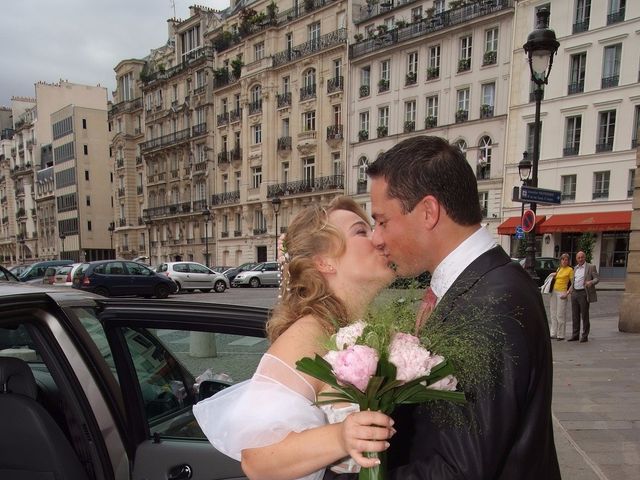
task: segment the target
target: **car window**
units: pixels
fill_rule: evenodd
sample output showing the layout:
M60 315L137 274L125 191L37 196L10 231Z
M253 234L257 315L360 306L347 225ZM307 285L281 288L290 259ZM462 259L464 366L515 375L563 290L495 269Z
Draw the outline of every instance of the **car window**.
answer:
M205 267L201 265L195 264L189 264L189 270L194 273L206 274L211 273L210 270Z
M130 275L145 276L150 276L154 274L150 269L140 264L133 262L126 262L126 266L128 271Z
M176 272L183 273L187 273L189 270L189 268L187 264L182 263L178 263L173 265L173 270Z
M168 265L166 264L160 264L162 265L158 265L155 270L157 271L155 272L163 272L167 271L168 267Z
M277 264L273 263L268 263L264 265L263 270L266 271L274 271L278 269Z

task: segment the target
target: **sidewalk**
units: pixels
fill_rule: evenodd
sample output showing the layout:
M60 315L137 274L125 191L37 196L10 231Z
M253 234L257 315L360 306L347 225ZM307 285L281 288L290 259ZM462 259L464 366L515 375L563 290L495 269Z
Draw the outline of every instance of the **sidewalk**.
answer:
M559 341L551 340L554 359L554 380L553 407L555 439L563 480L636 480L640 478L640 334L620 333L617 328L619 303L622 291L611 291L616 284L601 282L598 286L599 301L591 306L591 332L587 343ZM568 332L571 324L570 319L567 324Z

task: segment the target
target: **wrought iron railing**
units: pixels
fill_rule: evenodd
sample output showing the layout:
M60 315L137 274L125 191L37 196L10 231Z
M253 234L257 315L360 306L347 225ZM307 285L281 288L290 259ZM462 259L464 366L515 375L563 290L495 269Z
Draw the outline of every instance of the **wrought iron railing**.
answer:
M141 150L148 150L152 149L166 146L189 140L191 137L191 129L187 128L164 136L149 140L145 142L140 145Z
M344 87L344 77L342 76L336 76L338 77L331 78L328 80L327 85L327 91L328 93L332 93L340 91L343 91Z
M215 206L220 205L238 203L240 200L240 190L216 194L212 195L211 201L211 205Z
M303 101L311 99L316 98L316 85L315 83L313 84L307 85L300 88L300 101Z
M579 151L579 146L575 145L574 146L570 146L566 147L563 148L563 156L573 156L578 155Z
M347 28L342 28L324 35L316 39L311 40L287 50L276 53L273 57L273 66L275 67L293 62L299 59L340 44L346 44L347 40Z
M277 196L293 195L320 191L333 190L344 190L344 175L335 175L333 176L318 177L311 179L307 179L294 182L289 182L278 184L268 186L267 193L267 198L271 198Z
M280 151L284 151L291 150L292 148L292 137L288 136L284 137L282 137L278 138L277 143L277 150Z
M335 124L337 125L331 125L327 127L327 138L328 140L337 139L343 139L343 125L339 124Z
M572 83L568 85L568 95L570 95L584 92L584 81L573 83Z
M615 75L603 78L602 77L601 84L601 88L610 88L618 86L619 82L619 75Z

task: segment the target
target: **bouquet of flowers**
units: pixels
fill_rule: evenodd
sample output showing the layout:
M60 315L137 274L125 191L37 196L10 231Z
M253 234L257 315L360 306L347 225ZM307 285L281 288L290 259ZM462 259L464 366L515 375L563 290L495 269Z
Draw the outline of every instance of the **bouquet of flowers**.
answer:
M359 321L340 329L329 339L328 352L324 357L318 355L313 359L306 357L296 363L299 370L332 386L334 391L319 394L322 398L317 404L329 404L339 402L348 402L358 404L361 410L378 410L388 415L392 413L396 405L441 400L462 403L466 402L464 393L456 392L457 380L453 375L453 367L441 356L427 350L418 338L389 322ZM385 456L381 453L378 467L360 469L359 480L377 480L385 478ZM374 451L366 454L370 458L379 456Z

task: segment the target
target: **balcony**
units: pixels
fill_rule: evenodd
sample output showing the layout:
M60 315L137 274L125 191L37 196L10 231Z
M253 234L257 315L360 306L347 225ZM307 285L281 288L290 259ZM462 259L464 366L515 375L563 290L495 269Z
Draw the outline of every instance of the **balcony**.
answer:
M370 86L368 85L361 85L359 89L359 97L362 98L370 95Z
M117 190L117 194L119 198L124 197L126 192L125 187L119 187Z
M613 150L613 141L608 141L608 142L596 144L596 153L604 152L608 152Z
M404 133L409 133L415 131L415 121L409 120L408 120L404 122L404 127L403 129Z
M431 80L439 78L439 75L440 71L439 67L428 67L427 70L426 78L427 80Z
M484 104L480 106L480 118L483 119L488 118L492 118L494 115L494 105Z
M123 158L119 158L117 159L116 160L116 167L119 169L124 167L124 160Z
M568 85L568 95L578 94L579 93L583 93L584 91L584 81L573 83L572 83Z
M231 161L241 161L242 159L242 150L239 146L235 146L229 153Z
M608 199L609 195L608 189L606 190L605 190L593 192L592 197L593 200L602 199Z
M390 83L388 79L380 79L378 82L378 93L383 93L389 91L390 85Z
M618 23L624 21L625 17L625 8L620 8L617 12L613 12L607 15L607 25Z
M433 116L427 116L425 119L425 129L433 128L437 126L437 117Z
M213 50L208 47L202 47L183 56L182 61L176 65L168 69L160 69L154 72L150 73L141 74L141 79L144 87L158 80L168 79L179 74L188 68L196 65L205 61L205 59L213 59Z
M402 27L393 29L381 36L366 39L351 45L349 56L351 60L386 48L392 45L404 43L408 40L421 37L458 25L467 23L471 20L485 16L494 14L507 9L513 8L514 0L495 0L493 1L477 2L445 11L430 18L424 18Z
M200 199L202 200L197 200L193 201L193 212L204 211L207 207L206 199Z
M260 99L249 104L249 115L251 115L258 114L262 112L262 99Z
M26 217L26 212L24 208L19 208L16 213L16 219L19 220L24 217Z
M226 125L229 123L229 115L228 111L223 113L217 115L217 126L221 126Z
M119 218L118 221L118 226L121 227L126 227L127 225L127 223L126 218Z
M468 110L458 110L455 114L455 123L462 123L468 120Z
M410 72L406 74L405 79L405 86L414 85L417 83L417 73L415 72Z
M347 29L343 28L296 46L290 49L276 53L273 57L273 68L290 63L302 58L338 45L347 43Z
M335 125L332 125L327 127L327 140L342 140L343 138L343 125L339 124Z
M359 10L359 15L353 20L356 24L364 22L371 18L415 2L417 0L404 0L390 1L376 2L369 2L365 5L362 5ZM356 16L354 11L354 17Z
M344 78L343 76L340 76L329 79L327 83L327 93L329 94L343 91L344 87Z
M269 185L267 191L267 198L271 198L277 196L282 196L293 195L331 190L344 190L344 177L340 175L331 176L321 177L293 182L289 182L273 185Z
M143 103L142 97L133 100L129 100L123 101L113 105L109 111L109 116L111 117L117 114L122 113L130 112L142 109Z
M610 88L618 86L619 82L619 75L613 75L615 76L606 77L601 79L601 88L605 89L606 88Z
M230 123L234 123L240 121L242 117L242 110L240 107L239 109L230 111L229 114L229 121Z
M220 205L234 204L240 202L240 194L239 189L235 191L227 192L218 194L214 194L211 199L211 205L215 206Z
M573 193L562 193L561 196L561 201L575 201L575 192L571 192Z
M234 230L233 235L234 233L234 237L238 237L242 236L242 231L240 230Z
M314 99L316 98L316 85L314 82L314 84L304 86L304 87L300 88L300 101L304 101Z
M213 88L218 89L222 88L237 82L239 80L239 76L237 76L229 72L228 68L223 67L220 69L214 70L213 75L214 75Z
M281 94L277 94L277 107L278 109L287 107L291 106L291 92L286 92Z
M481 162L477 164L476 174L477 180L489 180L491 171L490 173L491 168L490 164L489 164L485 162Z
M200 95L206 92L206 85L201 85L203 86L198 87L193 90L193 95L196 96Z
M282 137L278 138L277 143L277 150L280 151L290 151L292 148L292 137L288 136L284 136L286 137Z
M267 233L267 229L265 228L254 228L253 231L253 235L263 235Z
M589 30L589 19L586 20L581 22L577 22L573 24L573 31L572 29L573 34L584 32Z
M497 63L497 52L495 51L488 51L484 53L483 57L483 61L482 65L485 66L493 65Z
M577 156L579 153L579 146L577 145L573 145L575 146L570 146L563 148L563 155L564 157L571 156Z
M378 126L376 131L377 135L377 138L383 138L388 136L388 126L384 125L379 125L381 126Z
M221 238L228 238L229 236L229 232L227 231L222 231L221 234Z
M191 130L187 128L161 137L150 140L140 144L141 151L148 151L153 149L158 148L164 147L188 141L191 137Z
M225 151L223 151L218 153L217 157L217 161L219 165L228 164L231 162L229 152Z
M458 61L458 65L457 72L459 73L469 71L471 68L471 58L463 58Z
M192 137L203 135L207 133L207 126L206 122L192 126Z
M356 193L358 194L362 194L367 193L367 187L368 183L366 179L362 180L358 180L357 182L356 189Z
M207 163L208 161L206 157L202 158L201 158L195 163L194 168L195 172L200 173L205 172L207 168Z
M149 219L171 216L182 214L188 214L192 213L192 208L190 202L182 202L184 203L179 203L163 206L146 209L143 210L143 218L151 218Z

